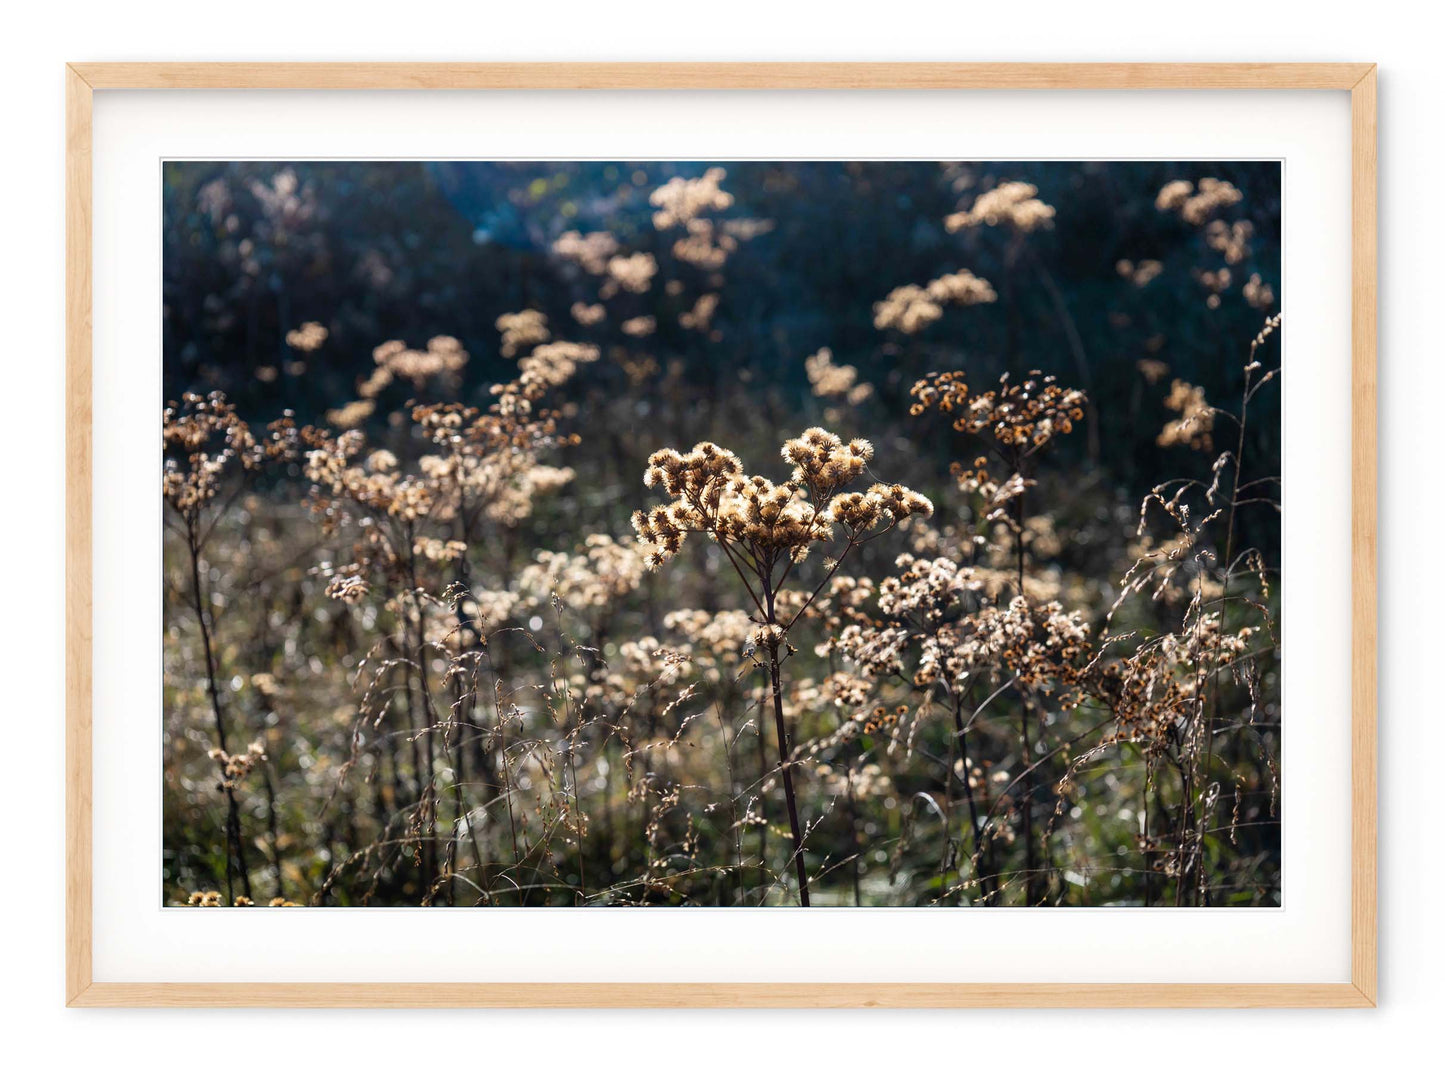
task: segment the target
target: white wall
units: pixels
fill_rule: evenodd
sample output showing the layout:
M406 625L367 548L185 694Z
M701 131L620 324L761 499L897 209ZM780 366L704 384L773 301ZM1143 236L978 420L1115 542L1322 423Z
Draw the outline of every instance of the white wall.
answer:
M7 402L0 423L8 488L0 617L4 749L3 924L5 1060L21 1065L19 1077L57 1077L97 1066L128 1076L292 1076L320 1069L397 1073L538 1071L584 1078L653 1074L721 1077L743 1071L841 1077L1038 1074L1114 1078L1122 1072L1159 1071L1181 1079L1308 1073L1327 1078L1386 1071L1421 1056L1431 1063L1440 996L1442 863L1421 825L1440 821L1443 708L1433 680L1443 642L1431 610L1440 604L1442 357L1433 322L1442 292L1440 79L1437 35L1418 21L1426 8L1406 2L1218 5L1042 0L1012 7L942 3L793 5L747 0L708 6L553 0L540 4L437 1L413 6L248 2L69 2L18 7L7 17L0 186L0 301L10 344L2 356ZM1381 1006L1376 1012L1192 1014L1083 1013L638 1015L265 1013L69 1012L62 1009L61 704L62 680L62 63L82 59L367 59L1372 60L1381 64L1382 208L1382 745Z

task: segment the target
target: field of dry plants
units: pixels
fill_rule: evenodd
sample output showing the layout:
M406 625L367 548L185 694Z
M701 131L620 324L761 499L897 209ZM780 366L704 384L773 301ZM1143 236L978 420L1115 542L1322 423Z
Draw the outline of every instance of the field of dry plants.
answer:
M171 163L166 170L164 781L163 899L166 905L1247 906L1280 904L1279 173L1276 163L587 163Z

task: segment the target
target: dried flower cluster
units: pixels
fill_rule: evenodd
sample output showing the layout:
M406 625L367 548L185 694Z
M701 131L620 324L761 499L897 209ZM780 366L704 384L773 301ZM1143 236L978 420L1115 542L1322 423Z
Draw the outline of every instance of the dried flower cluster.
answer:
M379 345L372 353L379 375L383 370L387 374L380 383L366 385L377 390L389 383L393 377L408 380L419 390L430 380L440 376L458 373L470 358L458 340L450 336L436 336L429 340L425 349L412 349L400 340L390 340ZM372 397L375 393L369 394L363 389L363 397Z
M1075 423L1082 419L1085 396L1082 392L1061 387L1052 377L1033 370L1021 383L1014 383L1006 373L996 388L973 394L962 372L934 373L915 383L910 393L916 402L909 409L914 417L934 410L949 417L954 430L984 436L1001 447L1022 449L1028 452L1042 447L1056 436L1068 434Z
M944 304L955 304L962 307L995 302L997 295L990 283L962 269L931 281L923 286L907 285L896 288L883 300L874 304L874 326L879 329L896 329L905 334L913 334L941 318Z
M661 230L687 225L705 215L729 209L733 204L733 197L721 189L721 183L726 177L726 171L719 167L711 167L700 177L689 179L675 176L651 194L650 202L657 209L653 215L654 228Z
M1239 203L1244 198L1239 189L1229 182L1210 177L1199 180L1197 188L1192 182L1182 179L1169 182L1159 191L1155 204L1160 211L1175 211L1186 223L1196 226L1202 226L1221 210Z
M1120 276L1128 280L1137 287L1141 288L1147 285L1163 272L1163 265L1159 260L1146 259L1136 262L1123 258L1116 263L1116 270Z
M307 321L298 328L288 332L285 339L288 346L302 352L313 352L321 348L329 336L329 331L325 326L314 321Z
M649 547L648 566L659 567L677 554L689 534L705 534L726 545L736 545L756 569L769 569L785 554L793 563L804 561L815 543L832 541L835 524L852 537L881 525L890 525L912 515L933 513L930 501L903 486L876 484L864 492L840 492L863 473L874 452L868 441L854 440L846 444L837 436L816 427L784 445L782 456L794 469L790 481L777 483L756 475L746 475L736 454L706 442L685 453L666 448L651 455L644 483L663 492L672 502L632 516L639 540Z
M500 351L503 357L512 358L550 339L546 315L530 308L516 313L505 313L496 319L496 327L501 335Z
M1169 422L1157 437L1157 444L1162 447L1182 445L1198 450L1211 451L1214 412L1207 402L1203 389L1177 379L1172 382L1170 392L1165 401L1166 407L1180 414L1178 418Z
M945 226L951 233L981 225L994 226L1007 225L1021 233L1028 233L1051 226L1056 212L1054 207L1037 198L1039 188L1027 182L1013 181L1001 183L993 189L978 196L969 210L957 212L945 218Z
M858 381L858 372L855 366L834 364L831 350L825 347L804 360L805 371L814 394L821 398L842 398L850 405L856 406L867 400L874 393L871 383Z
M553 254L576 264L589 274L599 276L607 273L609 262L618 252L619 244L614 236L607 232L593 232L582 234L574 230L569 230L558 236L552 245Z

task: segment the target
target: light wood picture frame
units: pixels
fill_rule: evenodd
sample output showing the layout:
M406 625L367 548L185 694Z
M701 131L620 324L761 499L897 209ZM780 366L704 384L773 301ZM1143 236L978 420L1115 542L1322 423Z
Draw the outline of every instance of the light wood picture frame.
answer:
M634 63L119 63L74 63L66 67L66 703L66 1003L72 1006L335 1007L844 1007L944 1008L949 1007L1370 1007L1377 1000L1377 672L1377 463L1376 388L1377 294L1376 67L1367 63L1272 64ZM1352 422L1351 973L1349 981L1310 984L844 983L97 983L92 976L92 383L92 101L97 92L138 89L513 90L760 89L1330 90L1349 92L1352 110Z

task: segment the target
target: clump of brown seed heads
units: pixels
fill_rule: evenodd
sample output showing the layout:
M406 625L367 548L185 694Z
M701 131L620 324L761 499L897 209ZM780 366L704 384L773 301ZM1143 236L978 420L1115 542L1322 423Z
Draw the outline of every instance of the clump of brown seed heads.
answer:
M736 546L756 571L772 567L785 553L794 564L804 560L815 543L832 541L836 525L852 537L882 524L893 524L915 514L932 514L932 503L921 495L900 485L875 484L860 493L840 491L863 474L874 453L870 442L858 438L845 443L835 435L815 427L783 445L782 458L795 467L789 481L777 482L744 472L738 456L710 442L699 443L687 453L665 448L650 456L644 480L648 487L660 489L672 502L634 513L632 523L640 541L649 546L648 565L657 568L677 554L688 534L706 534L728 547Z
M974 394L961 371L931 374L916 382L910 392L915 400L909 412L915 418L933 409L949 417L954 430L982 436L1003 447L1033 450L1042 447L1056 436L1071 433L1074 424L1084 417L1085 392L1060 387L1053 376L1045 376L1035 369L1022 381L1014 384L1008 374L1001 376L997 388Z

